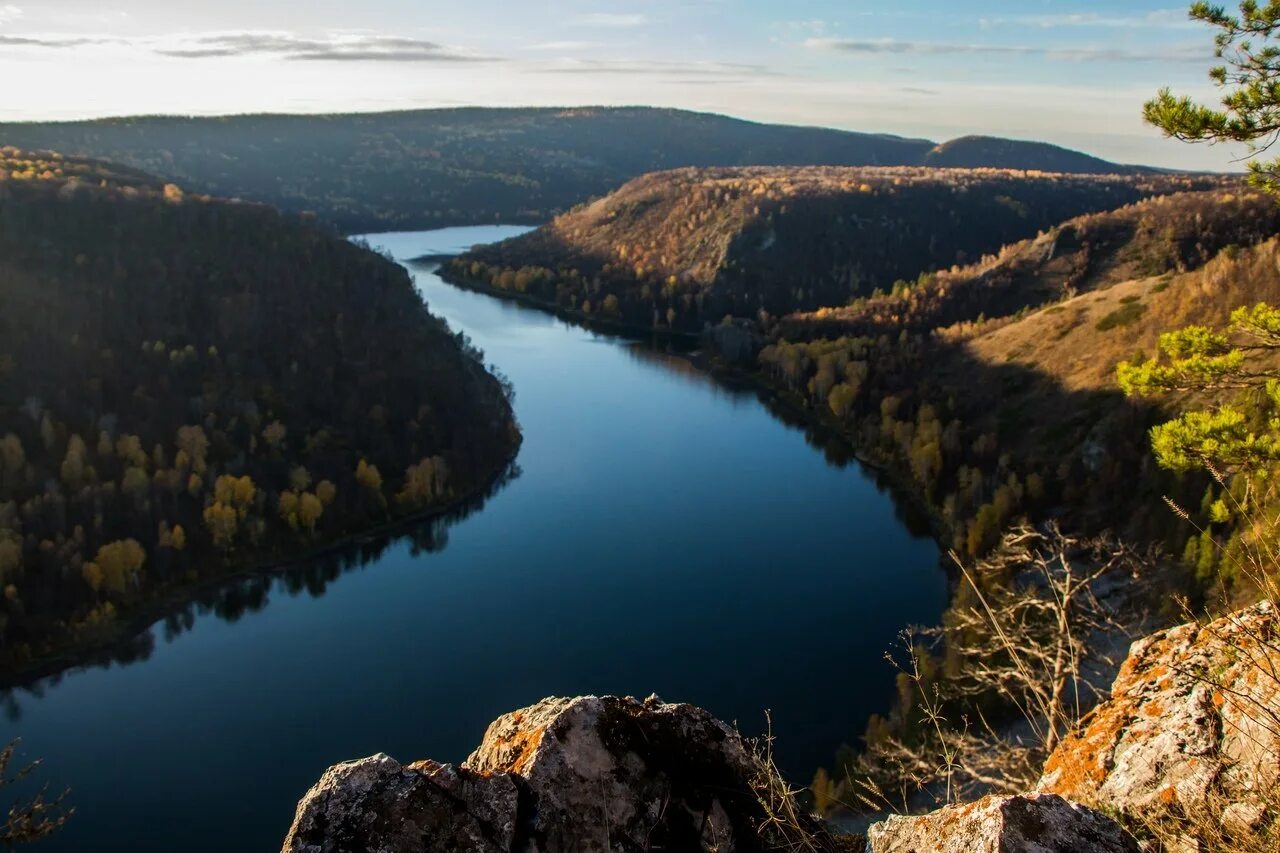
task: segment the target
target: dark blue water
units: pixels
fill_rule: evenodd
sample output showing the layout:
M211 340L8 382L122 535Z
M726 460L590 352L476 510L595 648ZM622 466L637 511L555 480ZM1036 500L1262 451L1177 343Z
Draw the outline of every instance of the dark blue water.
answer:
M80 670L12 697L1 737L23 736L26 754L45 757L42 780L72 786L77 813L68 828L40 849L114 851L277 850L299 796L333 762L383 751L403 759L465 759L493 717L551 695L613 692L694 702L756 734L772 709L780 763L801 783L891 700L894 675L881 658L902 625L935 621L944 605L945 581L933 543L903 521L890 498L860 466L835 464L801 432L778 421L752 394L724 390L677 359L616 338L598 336L540 313L447 286L423 267L414 272L433 311L467 332L517 387L516 409L525 434L518 476L467 517L268 580L238 584L143 638L138 661ZM369 241L404 259L501 238L521 229L491 227L371 236Z

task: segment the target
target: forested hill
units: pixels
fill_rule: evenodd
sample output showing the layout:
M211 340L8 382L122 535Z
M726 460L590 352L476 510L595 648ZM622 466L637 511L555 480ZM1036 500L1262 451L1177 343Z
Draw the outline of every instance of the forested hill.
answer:
M1138 167L1118 165L1090 155L1041 142L1014 140L983 136L967 136L938 145L925 154L923 165L942 168L971 168L990 167L1063 173L1086 174L1090 173L1105 174L1110 173L1133 174L1144 170Z
M980 317L994 321L1137 278L1200 267L1227 247L1253 245L1280 232L1280 206L1263 194L1237 189L1183 193L1146 199L1136 204L1071 219L970 266L939 270L886 294L782 319L781 334L803 337L882 334L886 331L920 333L974 321Z
M311 212L348 233L502 221L538 223L646 172L687 166L820 165L962 165L1062 171L1122 172L1130 169L1047 145L991 140L936 147L933 141L819 128L765 125L710 114L648 108L510 109L466 108L373 114L304 116L260 115L213 118L146 117L63 123L0 124L0 143L102 158L146 170L196 191L269 203L285 210Z
M456 279L540 301L564 311L634 327L696 331L729 315L746 318L840 305L934 270L973 262L1011 242L1029 237L1075 215L1114 208L1149 196L1221 185L1222 179L1175 175L1075 176L993 170L829 168L684 169L644 176L599 200L580 207L525 236L476 250L454 261L450 272Z
M1273 198L1238 187L1232 190L1181 193L1071 220L970 267L936 271L887 295L845 307L789 316L762 330L767 341L756 366L798 404L856 440L860 449L903 472L933 507L958 552L982 554L1011 520L1024 513L1035 519L1051 515L1084 529L1118 529L1134 542L1160 542L1172 556L1185 555L1189 595L1219 594L1248 579L1235 576L1234 558L1213 545L1231 534L1232 526L1207 510L1222 491L1207 475L1170 475L1151 463L1149 428L1168 413L1199 402L1193 397L1170 395L1163 415L1125 397L1117 386L1116 365L1156 352L1161 333L1195 323L1218 329L1237 307L1280 301L1280 209ZM1167 510L1166 495L1188 508L1196 527Z
M249 563L284 559L400 516L444 507L482 490L505 469L519 441L505 389L463 339L429 313L404 270L376 254L270 207L198 198L134 172L89 161L0 149L0 590L0 670L16 668L67 646L107 637L140 606Z

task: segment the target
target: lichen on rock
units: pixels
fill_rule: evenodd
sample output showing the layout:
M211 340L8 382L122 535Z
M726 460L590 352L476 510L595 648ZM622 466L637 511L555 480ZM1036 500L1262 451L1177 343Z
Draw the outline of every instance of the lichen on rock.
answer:
M1262 823L1263 801L1280 781L1280 629L1274 605L1264 602L1204 625L1187 624L1154 634L1135 643L1113 686L1112 697L1086 716L1079 731L1065 739L1048 760L1038 788L1084 803L1106 807L1141 823L1163 813L1219 813L1237 829Z
M1138 846L1114 821L1095 811L1050 794L1030 794L1015 796L991 795L972 803L952 806L921 816L893 816L872 826L868 833L868 853L1039 853L1137 853Z
M758 851L767 847L759 830L764 816L752 784L757 767L749 747L737 732L695 706L615 697L551 698L493 721L476 751L459 767L426 761L404 767L384 754L335 766L303 798L284 846L285 853L418 853L428 851L609 851L650 850Z

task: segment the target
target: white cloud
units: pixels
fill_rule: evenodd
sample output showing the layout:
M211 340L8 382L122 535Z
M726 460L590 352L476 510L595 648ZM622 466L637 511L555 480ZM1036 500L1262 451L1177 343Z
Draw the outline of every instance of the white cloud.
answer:
M562 41L551 41L532 44L527 46L527 50L546 51L574 51L583 50L599 46L597 42L564 40Z
M463 62L492 61L491 57L482 56L466 50L425 40L394 35L359 33L333 33L317 38L304 38L288 32L272 31L243 31L197 34L183 33L157 37L126 38L110 35L76 36L35 34L0 35L0 46L35 49L59 49L109 46L153 54L172 59L200 59L260 56L290 61L363 62Z
M577 26L581 26L605 28L632 28L642 26L647 22L647 18L642 14L602 13L592 13L574 18L568 23Z
M23 17L23 10L19 7L9 4L0 4L0 24L8 23L19 19Z
M1196 62L1212 60L1212 52L1201 46L1186 46L1154 51L1136 51L1123 48L1103 47L1042 47L1011 45L908 41L889 38L872 39L812 38L803 42L806 48L858 55L907 55L928 56L973 55L1038 57L1053 60L1076 62Z
M1144 15L1124 16L1107 15L1096 13L1077 13L1004 16L979 19L980 26L985 29L1007 26L1019 26L1046 29L1081 27L1124 28L1180 28L1198 26L1190 19L1186 8L1156 10Z
M775 76L780 74L761 65L707 61L689 61L683 62L636 60L599 60L565 59L537 69L544 73L597 75L601 74L634 76L700 78L733 78Z
M784 28L793 32L807 32L817 36L823 36L831 30L836 28L829 21L822 19L815 18L813 19L788 21L783 24Z

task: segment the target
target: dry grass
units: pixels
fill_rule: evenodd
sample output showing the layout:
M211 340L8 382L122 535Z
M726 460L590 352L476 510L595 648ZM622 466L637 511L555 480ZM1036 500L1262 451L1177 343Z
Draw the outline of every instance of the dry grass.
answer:
M1139 352L1154 354L1160 333L1191 324L1224 326L1235 307L1260 302L1280 302L1280 236L1248 249L1223 253L1198 270L1127 281L1097 292L1084 294L1032 314L1019 321L976 331L958 329L942 335L967 336L967 348L982 362L990 364L1019 363L1056 380L1067 390L1109 390L1115 386L1115 366ZM1118 312L1133 311L1136 304L1144 309L1121 324L1103 322Z
M38 841L52 834L64 826L74 813L74 809L67 805L68 789L55 796L50 796L47 784L35 794L25 798L18 798L10 803L6 821L0 827L0 844L7 850L17 845ZM11 773L10 769L19 741L13 740L0 750L0 789L22 782L37 770L41 762L37 760Z
M839 838L827 833L821 822L801 807L799 799L801 790L792 788L782 775L773 759L773 739L771 715L766 712L767 734L755 741L755 747L749 754L753 770L751 783L763 815L758 827L760 838L766 849L791 853L836 853L836 851L858 849Z

